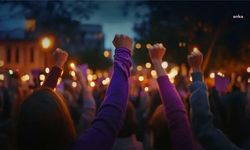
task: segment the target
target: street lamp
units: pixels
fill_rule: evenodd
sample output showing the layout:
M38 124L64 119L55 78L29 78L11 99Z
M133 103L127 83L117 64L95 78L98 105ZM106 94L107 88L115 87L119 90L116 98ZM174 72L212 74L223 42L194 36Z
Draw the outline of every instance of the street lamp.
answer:
M47 67L47 58L46 51L47 51L50 46L51 48L51 41L49 37L44 37L43 39L42 37L41 44L41 45L44 50L44 68Z
M44 37L42 40L41 44L44 49L48 49L51 45L51 41L48 37Z

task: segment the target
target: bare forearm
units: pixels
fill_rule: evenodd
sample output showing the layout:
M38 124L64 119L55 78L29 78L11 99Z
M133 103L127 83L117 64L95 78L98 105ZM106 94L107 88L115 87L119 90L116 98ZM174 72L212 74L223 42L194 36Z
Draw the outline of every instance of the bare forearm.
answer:
M163 69L161 65L162 61L160 60L152 60L152 63L157 73L157 76L160 77L166 75L166 73L164 69Z

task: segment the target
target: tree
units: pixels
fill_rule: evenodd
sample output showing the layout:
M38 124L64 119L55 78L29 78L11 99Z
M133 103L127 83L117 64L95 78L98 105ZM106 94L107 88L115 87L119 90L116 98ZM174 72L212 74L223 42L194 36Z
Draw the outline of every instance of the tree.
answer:
M229 61L234 59L239 59L243 57L241 54L242 48L242 44L247 42L249 38L249 33L250 31L248 27L250 24L249 19L241 20L233 20L232 17L235 12L239 12L246 16L249 14L247 8L250 3L224 2L179 2L149 1L145 2L138 2L133 5L134 8L143 7L148 9L149 11L143 14L137 13L136 14L140 14L138 18L142 17L141 21L136 23L134 28L136 33L136 41L137 41L144 45L143 50L136 50L134 58L136 59L136 63L142 63L149 61L145 46L147 43L151 43L161 42L167 46L167 59L178 64L186 62L186 57L195 45L205 54L205 58L210 52L214 57L207 57L209 66L211 69L212 61L222 65L223 60L217 60L215 56L219 55L220 47L226 47ZM184 41L185 46L180 46L178 45Z

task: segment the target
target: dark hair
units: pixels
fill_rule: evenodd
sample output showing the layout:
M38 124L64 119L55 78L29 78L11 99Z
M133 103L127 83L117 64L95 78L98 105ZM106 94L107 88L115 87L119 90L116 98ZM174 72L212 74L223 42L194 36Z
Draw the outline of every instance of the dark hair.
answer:
M36 150L41 149L41 150L52 149L56 149L61 150L70 148L74 142L76 137L76 132L69 112L66 105L63 100L62 96L59 95L51 89L47 88L41 88L34 92L26 98L21 106L20 111L18 122L17 135L18 148L23 150L36 149Z
M150 126L153 133L154 143L154 148L159 149L171 149L171 145L170 134L168 127L168 123L166 115L164 109L163 105L159 105L153 114L150 120Z
M128 103L126 113L126 118L125 118L123 126L119 133L118 137L122 137L122 138L131 136L133 134L136 132L136 125L137 127L136 122L137 122L136 119L136 114L135 109L133 105L129 100Z

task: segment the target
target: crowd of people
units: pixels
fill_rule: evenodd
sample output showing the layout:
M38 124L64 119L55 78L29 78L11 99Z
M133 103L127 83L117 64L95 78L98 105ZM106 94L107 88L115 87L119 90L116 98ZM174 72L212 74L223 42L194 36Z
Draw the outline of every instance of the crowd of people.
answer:
M201 67L203 59L203 54L199 51L193 51L187 57L189 65L192 70L192 81L190 85L179 82L172 83L162 64L166 49L163 44L157 43L148 49L148 52L154 69L157 75L156 83L158 84L158 88L150 90L144 85L132 82L135 73L131 73L133 46L133 42L131 38L125 35L115 35L113 42L115 49L113 68L111 78L108 85L100 85L94 89L89 85L87 77L78 66L73 68L77 85L72 86L72 80L65 76L62 81L64 85L61 90L57 84L63 73L63 69L68 57L68 53L58 48L53 54L54 64L41 86L36 88L29 86L29 90L24 92L20 90L18 82L20 80L18 76L12 75L7 85L2 81L0 81L0 149L13 150L17 149L24 150L67 150L71 149L78 150L166 150L170 149L177 150L218 150L241 149L250 149L250 142L249 123L250 111L249 107L250 97L250 88L246 82L244 91L236 82L232 84L230 89L222 90L225 85L207 86L204 77ZM184 81L187 77L177 76L179 79L174 81Z

